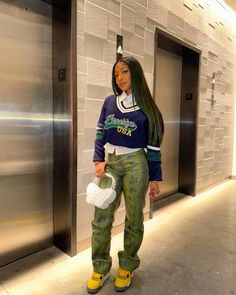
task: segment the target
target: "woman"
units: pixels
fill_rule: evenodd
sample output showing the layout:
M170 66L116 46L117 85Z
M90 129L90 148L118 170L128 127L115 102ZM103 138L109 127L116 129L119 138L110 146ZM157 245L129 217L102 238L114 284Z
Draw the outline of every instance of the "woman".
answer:
M119 261L119 268L115 283L115 290L119 292L125 291L130 285L134 270L138 268L140 260L137 254L143 240L143 210L145 203L145 197L149 184L149 196L152 201L159 192L158 181L162 181L160 146L164 132L162 116L151 95L140 63L133 57L124 57L114 64L112 74L112 83L114 94L105 99L97 127L94 157L96 176L101 178L100 184L103 188L107 186L109 180L104 173L110 172L116 180L116 198L106 210L96 207L93 221L92 248L93 273L88 282L87 289L89 293L97 293L109 277L112 261L110 254L111 229L114 218L114 213L120 204L121 192L124 194L126 212L124 236L124 250L118 253ZM108 154L108 161L105 161L105 149Z

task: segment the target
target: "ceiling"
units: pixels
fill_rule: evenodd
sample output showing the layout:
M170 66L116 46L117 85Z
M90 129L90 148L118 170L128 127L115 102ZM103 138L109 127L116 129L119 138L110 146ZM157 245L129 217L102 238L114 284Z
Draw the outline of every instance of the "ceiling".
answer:
M231 5L231 7L236 13L236 0L224 0L224 2L228 4L230 7Z

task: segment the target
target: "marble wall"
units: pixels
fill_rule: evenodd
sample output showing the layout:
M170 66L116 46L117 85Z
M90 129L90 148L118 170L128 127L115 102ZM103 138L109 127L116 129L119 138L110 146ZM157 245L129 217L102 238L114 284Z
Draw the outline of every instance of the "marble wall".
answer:
M154 54L154 33L156 27L160 28L198 48L202 51L201 58L199 94L198 135L197 160L197 192L233 174L232 173L233 129L234 109L235 29L231 23L225 9L214 0L82 0L77 0L77 60L78 82L78 230L78 241L82 241L88 237L87 227L91 220L94 209L87 205L84 198L86 186L93 179L94 173L94 167L92 161L96 124L104 98L112 92L111 85L111 72L112 66L115 61L116 35L121 34L124 39L124 55L133 55L140 61L143 66L150 90L153 86ZM211 103L213 72L216 76L214 91L214 104Z

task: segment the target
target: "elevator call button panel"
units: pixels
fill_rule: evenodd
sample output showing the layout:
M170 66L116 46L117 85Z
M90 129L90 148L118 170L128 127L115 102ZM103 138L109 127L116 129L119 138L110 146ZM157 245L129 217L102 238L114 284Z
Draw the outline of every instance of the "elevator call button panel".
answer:
M192 100L193 98L193 93L186 93L186 100Z

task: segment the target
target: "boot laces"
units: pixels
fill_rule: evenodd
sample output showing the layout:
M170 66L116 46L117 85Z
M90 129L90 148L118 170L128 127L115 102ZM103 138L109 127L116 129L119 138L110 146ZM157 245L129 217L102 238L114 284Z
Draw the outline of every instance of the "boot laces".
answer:
M120 268L118 272L118 277L121 279L126 279L130 276L130 272L126 270Z
M98 273L94 272L92 276L92 279L96 281L98 281L102 279L103 277L104 276Z

